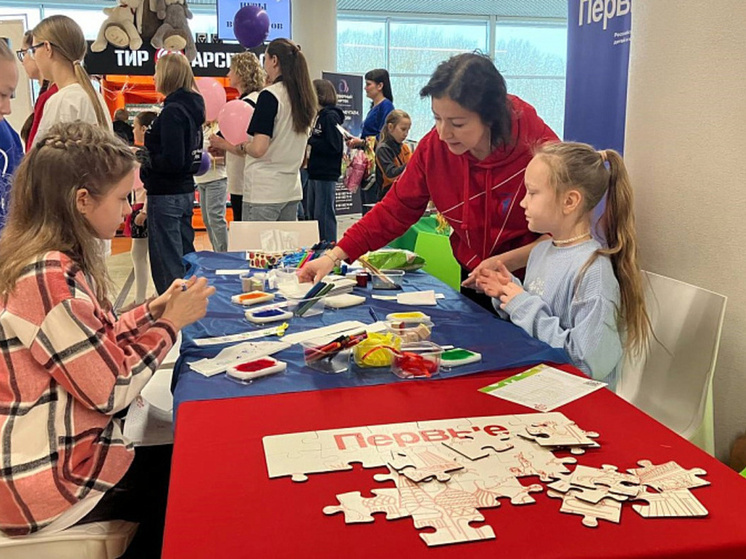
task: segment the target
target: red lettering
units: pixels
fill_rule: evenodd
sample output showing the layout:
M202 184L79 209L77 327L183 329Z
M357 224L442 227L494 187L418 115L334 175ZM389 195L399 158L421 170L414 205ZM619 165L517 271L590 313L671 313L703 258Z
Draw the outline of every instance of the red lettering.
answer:
M338 449L342 450L346 450L345 442L343 437L354 437L360 449L361 448L366 448L366 444L363 435L359 433L347 433L349 434L334 435L334 439Z
M495 436L499 434L509 434L509 431L505 427L497 425L491 425L484 428L484 432L490 435Z
M406 433L394 434L393 436L394 440L400 447L404 447L409 444L413 444L419 442L420 438L416 433L404 432Z
M434 429L426 430L420 431L421 436L423 441L428 442L434 442L448 440L449 436L445 432L444 430Z
M392 438L387 435L372 435L367 438L368 444L375 446L387 446L393 443Z
M448 432L452 438L459 439L470 438L472 434L472 431L457 430L449 428Z

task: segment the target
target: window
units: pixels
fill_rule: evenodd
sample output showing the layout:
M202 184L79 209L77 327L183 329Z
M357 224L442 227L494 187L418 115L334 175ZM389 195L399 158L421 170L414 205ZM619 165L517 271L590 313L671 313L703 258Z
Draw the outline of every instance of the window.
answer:
M39 8L13 7L0 7L0 19L8 20L7 19L15 20L19 19L24 21L26 29L31 29L38 24L41 19Z
M495 33L495 64L506 79L508 92L520 97L534 106L541 117L558 135L562 135L564 119L565 77L567 35L566 24L544 24L536 22L511 22L497 22Z
M194 6L189 6L193 14L193 18L189 22L189 27L193 34L200 33L208 33L208 38L213 34L217 34L218 21L217 16L214 10L206 12L197 11Z
M95 40L97 36L102 23L109 17L103 12L103 8L85 9L75 9L52 7L47 4L44 8L44 17L59 14L67 16L73 19L80 25L87 40Z
M566 45L566 23L559 20L499 20L491 25L490 18L476 19L443 19L408 16L390 18L341 14L338 19L337 71L362 74L373 68L386 68L390 72L395 106L408 112L412 118L411 140L420 140L434 125L429 100L419 98L419 91L427 82L437 64L455 54L477 50L490 54L506 80L509 93L517 95L533 105L539 114L558 135L562 134L564 115ZM494 52L490 53L491 32L494 39Z

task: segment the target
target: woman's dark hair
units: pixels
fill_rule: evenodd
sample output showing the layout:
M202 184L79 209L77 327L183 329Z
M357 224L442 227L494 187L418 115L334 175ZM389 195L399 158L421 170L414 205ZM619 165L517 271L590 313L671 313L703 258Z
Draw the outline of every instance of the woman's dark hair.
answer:
M150 127L157 117L158 113L154 111L146 110L138 113L134 118L138 125L148 127Z
M491 136L491 143L493 147L510 144L511 140L512 107L507 95L505 80L489 58L485 55L477 53L465 53L454 56L439 64L429 81L420 91L420 97L430 96L437 99L448 97L466 109L478 114L484 124L490 128Z
M378 84L383 84L382 92L385 98L386 98L393 103L394 100L391 86L389 72L385 69L374 69L367 72L364 77L365 80L374 82Z
M329 80L323 79L315 79L313 83L318 99L318 103L320 107L328 107L335 106L337 102L337 95L333 84Z
M282 76L282 82L285 86L290 100L293 124L293 128L296 133L306 133L311 125L318 109L318 103L309 72L305 57L298 46L290 40L283 38L279 38L270 42L265 52L268 56L277 56Z

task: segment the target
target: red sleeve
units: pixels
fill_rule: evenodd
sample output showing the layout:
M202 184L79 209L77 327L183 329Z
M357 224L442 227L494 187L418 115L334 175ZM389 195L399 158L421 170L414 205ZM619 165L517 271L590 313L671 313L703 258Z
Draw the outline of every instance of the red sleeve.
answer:
M347 255L350 262L369 251L377 250L406 232L423 214L431 197L427 185L425 167L428 144L424 139L415 151L404 172L392 186L389 193L368 213L348 230L338 244Z

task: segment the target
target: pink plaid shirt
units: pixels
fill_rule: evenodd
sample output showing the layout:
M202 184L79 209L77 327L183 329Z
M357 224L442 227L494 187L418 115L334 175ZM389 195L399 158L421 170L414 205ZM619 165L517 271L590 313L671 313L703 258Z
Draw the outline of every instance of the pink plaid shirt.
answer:
M176 335L173 325L164 319L154 321L144 305L126 313L117 321L113 314L102 309L80 267L65 254L50 252L30 263L18 281L14 292L0 306L0 530L8 535L25 535L41 529L74 504L93 492L105 492L122 479L135 455L131 443L123 438L120 422L111 416L129 405L139 393L174 343Z

